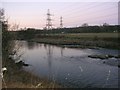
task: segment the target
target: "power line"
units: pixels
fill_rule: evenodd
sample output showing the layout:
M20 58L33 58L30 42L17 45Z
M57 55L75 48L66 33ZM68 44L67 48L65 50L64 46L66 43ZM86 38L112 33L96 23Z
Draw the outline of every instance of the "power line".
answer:
M91 7L84 7L87 8L87 11L89 11L90 12L82 11L82 13L79 15L76 14L77 16L76 17L75 16L69 17L70 15L73 15L73 13L72 14L70 14L71 12L67 12L67 14L69 14L68 17L66 17L66 19L70 19L71 18L71 19L74 19L74 17L77 19L78 19L77 21L79 20L80 17L82 15L82 18L85 17L84 19L82 19L82 21L87 21L89 19L91 20L91 19L94 19L92 21L94 21L96 17L96 18L101 20L102 19L103 21L106 16L107 18L116 14L116 13L115 14L112 14L112 15L110 14L109 15L105 15L104 16L101 13L103 9L100 9L96 11L98 12L97 14L94 12L90 10L94 7L95 8L95 7L100 7L101 8L101 7L104 7L107 3L106 4L103 4L103 3L98 3L97 5L93 5ZM108 7L104 9L105 10L107 11L107 10L114 10L113 6L112 7ZM95 17L92 18L84 16L83 15L85 15L85 12L86 12L87 15L90 15L92 16L95 15ZM77 13L78 11L80 11L80 9L82 10L82 8L76 9L75 10L70 10ZM72 22L77 22L73 20ZM92 14L90 14L91 12ZM100 13L99 15L98 13ZM69 23L71 23L70 21ZM87 19L87 18L89 18ZM90 5L90 4L89 4ZM102 4L102 5L101 4ZM64 9L65 10L65 9ZM77 11L77 12L76 11ZM83 13L84 12L84 13ZM97 14L98 14L98 15ZM97 16L96 15L97 15ZM102 18L101 17L102 17ZM101 18L101 19L100 18Z
M92 14L90 13L94 14L98 14L98 13L102 14L100 13L103 12L103 9L97 10L97 13L94 11L89 11L93 9L92 8L88 8L90 9L84 9L84 11L81 11L83 13L80 13L80 15L77 14L76 13L80 12L80 10L81 9L76 10L72 10L72 11L76 12L71 14L69 13L70 14L66 13L68 14L67 17L68 15L70 16L66 18L73 18L74 17L73 14L75 14L77 15L75 16L78 17L81 15L87 14L90 15ZM112 7L106 7L104 10L107 10L105 11L110 10L111 10L111 13L113 9L113 11L116 10ZM102 7L103 7L103 6L102 5ZM86 10L87 10L87 11L86 12Z
M105 15L103 16L103 15L102 16L95 16L95 17L91 18L90 17L87 17L85 19L82 20L72 21L65 24L72 24L76 22L79 22L78 25L79 25L80 22L84 23L87 22L87 23L92 23L92 22L100 22L102 21L105 22L106 19L109 19L109 20L112 19L111 16L117 15L117 13L111 14L111 15ZM98 20L96 21L96 20ZM79 22L79 21L81 21ZM112 21L112 20L111 20Z

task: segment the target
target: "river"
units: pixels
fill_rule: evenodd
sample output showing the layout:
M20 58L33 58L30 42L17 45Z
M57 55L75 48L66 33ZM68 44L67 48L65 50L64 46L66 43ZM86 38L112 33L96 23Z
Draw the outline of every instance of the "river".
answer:
M111 63L103 63L105 60L89 58L88 55L102 54L103 55L108 54L117 55L119 51L117 50L106 49L102 48L98 49L81 49L65 48L57 46L46 44L42 44L34 42L20 41L18 41L21 46L19 54L20 53L24 53L21 58L27 63L31 65L29 67L25 67L24 69L33 73L38 76L43 77L41 78L46 78L49 80L51 80L63 86L63 87L82 88L118 88L118 70L119 68ZM115 58L111 58L107 60L105 61L115 61L119 60Z

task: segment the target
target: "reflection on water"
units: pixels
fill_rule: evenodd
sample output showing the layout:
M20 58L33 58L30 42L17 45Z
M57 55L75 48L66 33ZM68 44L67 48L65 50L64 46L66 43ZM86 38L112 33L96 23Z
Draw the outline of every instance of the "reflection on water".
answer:
M98 59L94 59L86 57L89 55L100 54L110 54L117 55L119 51L115 50L101 49L100 50L90 49L74 49L58 47L53 45L43 44L41 44L33 42L20 41L18 42L22 43L22 47L21 51L23 52L24 50L24 54L22 57L26 62L27 63L31 64L33 66L27 67L24 69L32 72L41 77L44 77L50 79L48 80L53 80L58 83L66 87L77 87L81 88L86 87L98 87L102 88L105 87L109 88L118 87L118 67L112 65L104 64L102 60ZM118 59L112 58L112 60L116 60Z

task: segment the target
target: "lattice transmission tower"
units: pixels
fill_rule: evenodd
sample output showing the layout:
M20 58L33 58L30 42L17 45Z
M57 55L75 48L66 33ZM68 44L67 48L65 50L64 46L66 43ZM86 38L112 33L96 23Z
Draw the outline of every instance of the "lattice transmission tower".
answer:
M60 28L63 28L63 19L61 15L60 20Z
M50 14L50 10L48 8L47 17L46 22L47 20L46 25L46 29L48 30L52 29L52 19L51 18L52 14Z

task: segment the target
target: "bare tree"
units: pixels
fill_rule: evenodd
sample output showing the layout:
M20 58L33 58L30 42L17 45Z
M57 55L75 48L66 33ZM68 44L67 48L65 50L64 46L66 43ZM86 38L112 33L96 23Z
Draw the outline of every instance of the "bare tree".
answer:
M4 9L2 8L0 8L0 22L3 22L4 20Z

